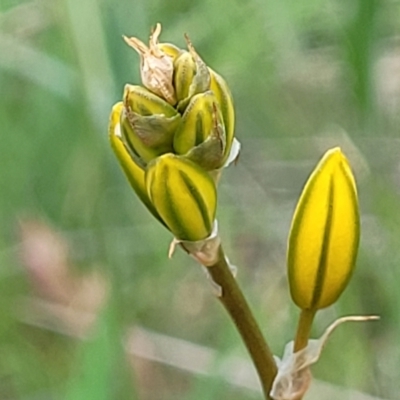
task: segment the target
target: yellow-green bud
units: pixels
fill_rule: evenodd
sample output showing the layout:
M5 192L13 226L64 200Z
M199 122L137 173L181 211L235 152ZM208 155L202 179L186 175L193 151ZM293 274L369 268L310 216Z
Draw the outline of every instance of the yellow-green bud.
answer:
M144 166L152 159L161 154L172 151L172 147L174 134L180 122L181 118L175 109L165 101L147 90L139 86L130 85L126 85L124 93L124 108L121 114L121 127L122 139L135 157L135 161L140 165Z
M191 54L185 51L179 56L178 56L174 63L174 85L178 102L185 99L189 96L190 87L196 74L196 65L194 60Z
M192 162L172 154L165 154L152 161L147 168L145 179L148 195L153 205L164 222L177 239L191 241L197 241L205 239L211 234L216 212L217 195L215 185L208 173Z
M310 176L304 188L296 208L293 219L288 244L288 273L291 295L295 303L302 309L316 310L327 307L335 302L344 290L350 278L355 265L360 233L359 222L359 211L355 181L349 164L339 147L327 151Z
M143 116L150 116L156 114L163 115L166 117L172 117L177 115L177 111L169 104L164 100L158 96L154 94L148 90L140 86L127 84L124 89L123 99L124 105L129 111L139 114Z
M207 170L219 169L222 165L225 151L225 131L222 116L215 95L210 90L192 97L174 137L174 149L177 154L188 156L193 161L200 165Z
M109 123L109 139L113 150L126 176L132 187L140 199L154 216L162 222L157 212L151 202L145 186L145 171L134 162L129 152L121 139L120 126L120 116L123 109L123 102L118 102L113 106Z
M224 157L224 162L228 158L234 137L235 117L233 102L232 96L229 88L225 80L218 74L209 68L211 77L210 89L214 94L216 98L223 117L224 124L225 128L226 140L226 145Z
M178 100L177 109L181 112L183 112L187 106L191 98L196 94L205 92L209 89L211 78L209 69L194 48L187 35L185 36L189 52L181 52L183 53L174 60L174 72L173 81L176 92L177 102Z
M211 133L213 128L213 117L216 108L219 119L222 119L214 94L210 91L193 96L183 116L180 124L174 136L174 149L177 154L186 154L189 150L203 142L204 142Z

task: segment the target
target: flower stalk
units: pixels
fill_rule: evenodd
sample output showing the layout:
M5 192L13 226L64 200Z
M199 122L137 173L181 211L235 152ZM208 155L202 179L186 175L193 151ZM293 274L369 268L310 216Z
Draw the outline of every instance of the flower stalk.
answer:
M267 344L246 300L233 275L227 262L222 246L218 248L218 261L213 265L206 268L215 283L220 286L222 290L219 299L233 321L246 346L254 364L260 379L265 399L272 399L269 394L275 377L277 372L276 364L271 351Z
M313 321L317 310L303 309L305 310L301 310L294 342L294 352L297 352L303 349L307 346L310 335L311 330Z

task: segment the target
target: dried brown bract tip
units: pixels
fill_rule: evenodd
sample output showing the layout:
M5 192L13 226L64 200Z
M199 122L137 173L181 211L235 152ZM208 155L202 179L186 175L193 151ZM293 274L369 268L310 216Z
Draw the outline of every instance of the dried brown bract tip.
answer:
M141 64L140 69L142 82L145 87L154 93L165 99L169 103L173 105L176 103L175 91L173 85L173 59L160 48L158 39L161 32L161 24L157 23L155 28L152 32L149 39L149 46L147 47L139 38L123 36L125 42L139 53L141 60Z

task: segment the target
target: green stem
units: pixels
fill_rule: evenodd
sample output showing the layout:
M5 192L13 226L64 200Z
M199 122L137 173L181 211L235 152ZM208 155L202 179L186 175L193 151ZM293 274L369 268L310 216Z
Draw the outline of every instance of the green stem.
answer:
M312 325L316 312L316 310L307 309L303 309L301 312L297 328L294 344L294 352L297 352L303 349L307 346L311 330ZM302 397L301 397L296 400L302 400Z
M272 354L252 313L247 302L242 293L227 263L222 247L220 245L218 257L218 261L213 265L207 268L214 282L220 286L222 290L222 294L219 299L229 314L236 326L249 352L260 379L264 394L266 399L270 399L269 394L275 377L277 372L277 368Z
M298 324L294 345L294 352L297 352L303 349L307 346L311 330L312 325L316 310L305 309L301 311L301 312Z

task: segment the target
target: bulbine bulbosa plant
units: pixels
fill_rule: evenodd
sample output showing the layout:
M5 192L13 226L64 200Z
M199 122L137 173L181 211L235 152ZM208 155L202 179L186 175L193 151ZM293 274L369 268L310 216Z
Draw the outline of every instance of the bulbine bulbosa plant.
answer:
M138 39L124 37L127 44L140 54L141 85L126 84L121 101L114 105L110 117L109 138L116 157L136 194L156 219L170 231L174 237L169 254L179 245L205 268L216 290L216 294L235 324L249 352L259 376L266 399L283 400L301 399L308 387L311 377L309 366L316 362L329 335L336 326L345 321L372 319L376 317L344 317L333 323L319 340L309 340L312 323L317 311L335 303L348 284L355 265L360 233L359 211L355 179L348 161L339 147L327 151L306 182L295 211L288 240L287 269L291 298L301 311L294 341L286 346L282 359L274 357L234 277L234 269L229 263L222 246L216 219L218 181L224 168L237 159L241 146L234 136L234 110L232 96L226 81L202 60L186 35L187 49L181 49L172 44L159 42L161 27L159 23L151 34L148 46Z

